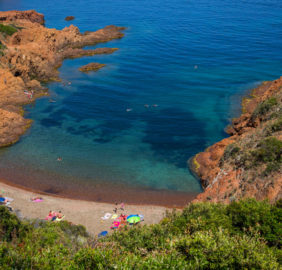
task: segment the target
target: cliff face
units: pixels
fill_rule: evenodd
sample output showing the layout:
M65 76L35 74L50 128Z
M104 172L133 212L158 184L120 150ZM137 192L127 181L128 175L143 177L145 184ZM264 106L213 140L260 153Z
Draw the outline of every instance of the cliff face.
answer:
M244 99L242 103L243 111L242 115L238 118L233 120L231 125L226 129L231 137L224 139L208 148L203 152L198 154L191 160L190 165L191 169L198 175L204 188L204 192L198 195L195 201L201 201L228 202L242 198L253 197L260 200L264 199L268 199L273 202L281 198L282 194L281 188L282 184L282 76L280 79L270 82L265 82L261 85L252 91L251 96Z
M81 34L78 28L72 25L61 30L49 29L43 26L44 22L44 16L34 11L10 11L6 12L0 12L0 147L9 145L17 141L19 137L29 126L32 121L24 119L21 106L34 101L38 97L47 94L45 89L41 86L40 81L59 80L57 69L65 58L74 58L86 55L91 55L107 53L113 53L117 48L101 48L93 50L83 50L82 47L123 37L122 27L109 26L94 32L89 32Z

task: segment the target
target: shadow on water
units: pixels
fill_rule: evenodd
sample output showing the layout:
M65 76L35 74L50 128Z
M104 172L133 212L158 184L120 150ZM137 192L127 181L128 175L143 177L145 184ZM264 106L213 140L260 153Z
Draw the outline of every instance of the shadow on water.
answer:
M205 145L206 142L205 137L205 130L204 132L205 123L195 118L193 113L189 111L185 111L177 108L167 108L159 111L159 113L149 114L145 118L146 124L146 134L143 140L146 143L150 144L155 155L159 160L174 164L176 166L182 168L187 168L187 159L198 152L199 152L201 145Z

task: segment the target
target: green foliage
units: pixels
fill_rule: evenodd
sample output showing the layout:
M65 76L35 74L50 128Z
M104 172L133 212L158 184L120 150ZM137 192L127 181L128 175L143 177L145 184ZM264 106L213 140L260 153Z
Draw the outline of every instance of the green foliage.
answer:
M241 236L237 235L233 237L227 231L219 229L217 232L197 232L190 237L186 237L182 239L175 244L180 253L184 255L189 263L190 269L278 269L279 265L276 260L275 253L256 238L251 238L245 235Z
M116 269L244 269L279 269L279 258L281 258L281 234L282 200L273 205L265 201L261 202L250 199L244 201L234 202L229 205L206 203L191 204L182 211L173 211L166 216L159 225L125 227L123 230L116 231L110 236L97 240L90 238L83 226L77 226L65 221L58 223L36 221L29 223L21 221L4 209L1 224L5 224L5 233L8 237L2 239L0 243L0 264L3 269ZM25 233L19 233L11 238L11 229L14 224L17 229L24 228Z
M253 165L255 166L259 164L260 163L266 163L267 166L264 172L264 175L268 175L270 172L279 170L281 166L282 160L282 141L279 140L274 137L270 137L263 140L258 144L258 149L254 150L253 153Z
M262 164L266 164L266 168L263 173L264 176L266 176L272 172L277 171L281 168L282 158L282 141L274 137L268 137L259 142L254 150L245 150L241 152L241 153L235 161L235 165L238 167L243 167L246 169L250 169Z
M0 206L0 241L10 241L13 239L23 236L28 230L28 226L22 224L19 220L15 215L11 215L7 208L3 206Z
M14 34L16 31L17 33L17 29L13 26L9 25L0 24L0 32L6 35L10 35L10 36Z
M4 55L4 51L6 48L6 46L0 42L0 56L3 56Z
M259 104L257 107L254 111L252 117L254 120L257 117L266 115L272 108L278 104L278 102L276 98L274 97L272 97Z
M258 144L258 149L254 151L255 159L255 161L260 162L271 162L276 161L281 162L282 148L282 141L279 140L274 137L270 137L263 140Z
M231 143L233 144L230 144L225 148L224 153L220 161L220 165L221 167L224 163L224 161L228 160L230 158L234 159L240 152L241 151L240 147L238 147L235 143Z
M238 232L245 233L251 235L258 233L267 241L270 246L277 246L281 247L281 239L278 235L282 235L281 223L282 215L282 208L280 203L275 206L265 202L260 202L253 199L249 199L244 201L239 202L234 202L226 207L227 214L232 223L232 230L234 233Z
M270 130L273 132L277 132L282 130L282 116L279 117L281 118L278 118L275 122L270 125Z

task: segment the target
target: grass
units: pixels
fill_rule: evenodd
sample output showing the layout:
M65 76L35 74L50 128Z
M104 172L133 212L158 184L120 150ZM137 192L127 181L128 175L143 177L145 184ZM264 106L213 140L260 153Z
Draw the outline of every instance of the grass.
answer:
M0 24L0 32L4 34L5 35L9 35L9 36L13 35L16 31L17 33L17 28L13 27L15 26L8 25Z

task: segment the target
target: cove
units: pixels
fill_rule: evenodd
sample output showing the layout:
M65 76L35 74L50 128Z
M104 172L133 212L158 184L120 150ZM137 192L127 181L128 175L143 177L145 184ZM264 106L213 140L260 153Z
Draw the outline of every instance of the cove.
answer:
M240 4L233 1L193 1L142 1L106 1L95 3L87 1L62 1L54 7L52 0L41 2L29 0L20 3L16 1L1 1L0 10L20 9L18 10L35 9L45 15L46 27L62 28L72 23L78 26L82 31L93 30L112 24L128 27L124 38L99 45L99 47L116 47L120 50L111 55L104 55L65 61L60 70L62 79L72 84L52 83L47 84L54 103L49 103L49 97L37 100L35 104L26 108L27 117L34 120L33 126L17 144L0 152L0 177L17 184L54 194L105 201L125 200L136 203L172 204L180 197L179 204L184 204L201 190L200 184L188 170L187 160L213 143L225 137L224 128L238 111L241 96L248 90L264 80L271 80L280 76L282 69L281 4L277 1L248 1ZM93 61L108 65L96 73L84 74L78 71L79 67ZM68 14L77 18L70 23L63 20ZM62 162L57 162L57 157L62 157Z

